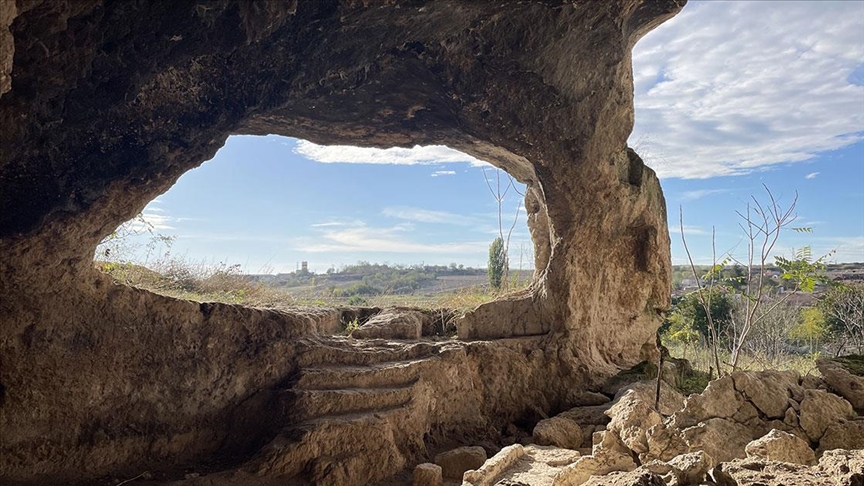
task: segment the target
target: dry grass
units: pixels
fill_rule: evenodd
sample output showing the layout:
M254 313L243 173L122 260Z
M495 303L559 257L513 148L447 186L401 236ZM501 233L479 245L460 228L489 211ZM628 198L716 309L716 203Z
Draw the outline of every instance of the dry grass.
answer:
M95 262L96 267L112 277L116 282L140 288L171 297L200 302L219 302L264 307L281 308L299 306L347 306L354 305L383 307L400 306L436 309L440 308L453 310L459 313L466 312L494 299L499 293L490 292L484 285L461 288L451 292L435 294L384 294L364 297L356 296L340 297L324 293L309 297L300 297L288 290L276 288L249 280L242 272L238 265L215 264L206 262L190 262L176 257L158 260L151 269L134 263L106 262Z
M816 354L783 354L774 360L770 360L762 356L750 354L743 354L739 360L738 369L759 371L766 370L794 370L803 375L819 375L815 364ZM697 345L683 345L676 342L666 345L671 355L675 357L684 358L690 361L694 370L706 373L713 367L713 358L709 347ZM730 361L730 354L725 351L721 351L719 356L721 365ZM713 377L717 378L717 371L713 369ZM728 365L723 371L729 372Z
M131 263L105 262L95 262L96 267L113 278L116 282L176 298L201 302L219 302L264 307L278 307L295 305L290 295L249 280L242 275L238 266L229 266L222 264L213 265L202 262L190 263L176 258L160 262L152 269Z
M452 292L436 296L436 307L452 309L462 312L466 312L474 309L480 305L494 300L495 295L490 293L483 288L477 287L466 287Z

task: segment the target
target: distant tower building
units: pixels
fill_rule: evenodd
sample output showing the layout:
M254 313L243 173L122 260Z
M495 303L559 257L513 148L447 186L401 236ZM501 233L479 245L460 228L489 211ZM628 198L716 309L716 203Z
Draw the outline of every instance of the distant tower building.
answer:
M302 261L301 264L301 273L308 273L308 262L306 261Z

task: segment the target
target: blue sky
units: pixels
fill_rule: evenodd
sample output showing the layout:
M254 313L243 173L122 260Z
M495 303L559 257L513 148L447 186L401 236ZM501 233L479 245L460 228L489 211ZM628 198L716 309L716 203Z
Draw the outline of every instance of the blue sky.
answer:
M678 209L683 207L686 238L697 263L710 262L712 225L716 228L718 253L734 252L740 258L746 248L735 213L753 195L763 200L765 183L786 207L798 191L797 226L811 226L813 234L784 233L777 253L808 245L819 255L834 250L833 261L864 261L864 2L691 2L678 16L645 37L634 50L636 124L629 142L659 174L666 195L674 263L685 263L678 226ZM461 264L484 267L489 243L498 233L497 206L485 179L495 182L494 172L480 162L445 147L382 150L320 146L286 137L232 137L213 159L181 177L174 187L151 203L143 214L158 233L177 236L171 252L195 261L238 263L249 273L293 271L304 260L316 271L362 260L394 263ZM531 267L531 247L523 211L511 238L511 267ZM521 197L511 188L503 208L505 234L511 225Z
M308 261L311 269L316 271L364 260L375 262L445 264L454 262L472 266L484 266L489 243L498 235L497 203L485 182L486 176L497 189L496 172L492 167L483 168L463 154L441 147L425 151L403 151L407 157L399 163L335 163L314 161L302 153L316 148L309 143L284 137L233 136L211 161L181 177L173 188L152 202L143 213L159 233L178 236L171 250L192 259L241 264L248 271L292 272L300 261ZM514 266L518 267L520 246L530 252L530 239L520 205L522 188L508 190L503 207L505 234L518 214L519 219L510 239ZM345 148L342 155L365 160L376 157L355 148ZM526 254L524 268L532 267L530 254ZM509 179L502 171L502 194ZM448 158L462 162L439 162Z

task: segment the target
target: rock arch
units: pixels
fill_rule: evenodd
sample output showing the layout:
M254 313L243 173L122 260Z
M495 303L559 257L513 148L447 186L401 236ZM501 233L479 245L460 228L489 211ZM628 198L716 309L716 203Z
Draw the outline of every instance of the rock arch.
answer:
M460 338L482 340L453 351L435 348L436 359L454 354L462 372L478 382L479 417L432 401L428 422L417 427L478 431L491 425L495 415L514 416L534 402L547 409L565 403L569 389L587 384L650 355L661 314L669 304L669 246L663 197L656 177L625 144L633 124L631 48L642 35L680 10L684 1L550 2L475 2L441 1L375 4L350 1L291 2L249 1L180 2L20 1L0 5L0 145L0 381L4 389L0 410L0 476L15 480L95 475L150 460L194 460L218 450L251 451L273 435L264 430L245 442L223 422L230 416L241 422L270 406L264 394L297 370L313 345L322 318L175 300L112 285L91 268L92 251L101 238L171 186L179 176L212 156L229 134L280 134L322 143L384 147L442 143L495 164L529 186L526 202L538 266L535 281L526 293L482 306L459 323ZM492 339L535 335L506 345ZM410 438L394 444L402 452L414 447ZM513 361L505 365L477 365L495 359ZM239 413L238 403L259 404Z

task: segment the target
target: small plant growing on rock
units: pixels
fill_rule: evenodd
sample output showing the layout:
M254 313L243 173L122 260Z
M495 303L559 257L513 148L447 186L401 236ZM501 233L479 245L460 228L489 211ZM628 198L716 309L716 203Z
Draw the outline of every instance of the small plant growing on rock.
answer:
M347 324L345 330L345 334L349 336L352 332L360 327L359 320L355 318Z

